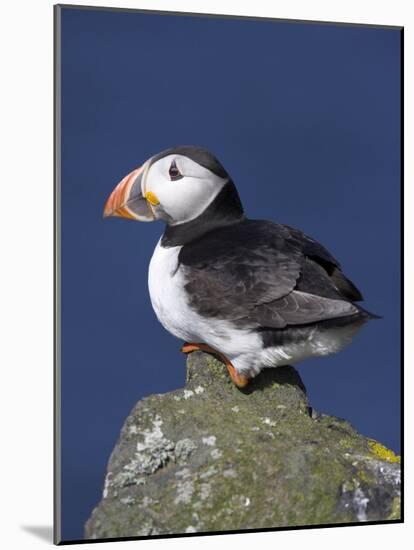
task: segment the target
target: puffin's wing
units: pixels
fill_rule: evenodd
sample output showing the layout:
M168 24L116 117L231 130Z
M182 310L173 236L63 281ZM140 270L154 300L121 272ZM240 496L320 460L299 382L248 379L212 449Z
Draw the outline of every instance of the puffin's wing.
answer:
M286 225L278 226L285 231L285 237L295 246L301 249L305 257L319 266L328 274L332 283L343 298L353 301L359 301L363 300L363 296L356 286L342 272L340 263L336 260L328 250L319 243L299 230Z
M245 220L245 222L212 231L201 238L186 245L180 250L179 261L183 268L186 280L185 286L190 304L200 315L230 320L247 319L255 326L283 327L289 324L301 324L357 313L357 308L341 297L324 270L316 265L317 269L323 271L322 280L313 292L305 286L301 291L297 288L305 271L310 271L305 266L306 258L300 246L290 238L285 227L270 222Z
M324 320L348 316L358 313L359 309L351 303L343 300L327 298L294 290L286 296L275 301L260 305L254 308L253 316L256 321L262 326L274 328L282 328L288 325L299 325L318 322Z
M287 242L270 223L268 228L265 222L250 222L246 222L212 231L202 237L183 246L179 255L179 262L183 268L186 281L185 288L191 305L199 314L224 319L237 319L249 317L254 307L260 304L273 301L287 295L293 290L300 275L300 252L291 246Z

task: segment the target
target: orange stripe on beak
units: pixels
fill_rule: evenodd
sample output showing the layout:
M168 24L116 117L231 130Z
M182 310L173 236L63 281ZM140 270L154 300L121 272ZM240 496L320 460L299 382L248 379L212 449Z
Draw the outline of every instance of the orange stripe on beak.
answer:
M121 181L112 192L105 205L103 215L104 217L115 216L136 220L136 216L130 212L126 204L128 200L131 188L136 178L143 169L143 165L131 172L121 180Z

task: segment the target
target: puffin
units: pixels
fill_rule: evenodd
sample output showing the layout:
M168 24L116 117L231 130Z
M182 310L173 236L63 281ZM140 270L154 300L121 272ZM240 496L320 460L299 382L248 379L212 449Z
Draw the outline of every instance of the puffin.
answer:
M225 363L231 379L238 388L244 388L263 368L293 365L306 359L336 353L348 345L359 330L368 320L377 317L357 304L364 298L351 280L345 276L339 263L324 246L298 229L270 221L250 219L246 216L234 182L219 160L206 149L196 146L177 146L154 155L124 177L111 193L104 207L104 217L114 216L144 222L160 220L167 224L149 263L148 282L150 299L157 318L166 330L184 342L181 351L187 353L199 350L213 354Z

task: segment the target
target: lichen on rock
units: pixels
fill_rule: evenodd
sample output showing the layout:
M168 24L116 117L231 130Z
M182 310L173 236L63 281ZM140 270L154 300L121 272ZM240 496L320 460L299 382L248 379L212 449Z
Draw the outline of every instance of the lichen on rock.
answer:
M209 355L196 351L187 358L187 378L185 388L167 394L150 396L138 402L126 420L118 442L110 457L101 500L86 524L85 538L89 539L236 530L273 527L336 524L382 520L395 521L400 518L400 459L379 443L362 436L346 421L317 413L309 406L305 388L296 370L290 367L264 370L244 392L232 385L224 365Z

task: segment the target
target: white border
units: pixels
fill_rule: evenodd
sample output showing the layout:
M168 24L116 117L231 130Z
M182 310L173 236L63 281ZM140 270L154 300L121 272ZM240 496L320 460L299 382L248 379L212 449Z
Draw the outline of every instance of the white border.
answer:
M21 526L50 526L52 522L52 229L53 133L52 44L53 2L49 0L6 2L2 7L1 53L2 57L1 115L2 145L0 211L2 246L1 295L1 365L3 377L1 403L3 424L1 462L2 481L1 500L3 504L1 542L6 549L29 548L50 544L26 531ZM413 74L413 18L409 2L402 0L349 0L345 1L299 0L248 2L244 0L98 1L82 2L89 5L289 18L405 26L406 62L406 182L413 182L413 131L412 122ZM243 548L259 543L263 548L294 546L323 549L348 549L353 544L385 549L396 546L406 548L405 539L414 536L412 522L412 460L406 467L406 524L360 528L343 528L134 542L106 543L104 548L130 548L139 544L141 548L203 548L213 546L219 549L234 545ZM406 189L407 244L413 234L409 208L413 203L413 184ZM413 353L407 347L405 391L413 387ZM406 255L406 281L414 281L412 255ZM406 308L413 307L413 290L406 288ZM408 439L406 451L407 460L413 456L412 439ZM406 419L414 417L411 399L407 404ZM83 544L83 548L97 549L97 545ZM412 327L407 320L406 335ZM83 4L74 0L72 4Z

